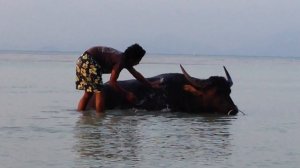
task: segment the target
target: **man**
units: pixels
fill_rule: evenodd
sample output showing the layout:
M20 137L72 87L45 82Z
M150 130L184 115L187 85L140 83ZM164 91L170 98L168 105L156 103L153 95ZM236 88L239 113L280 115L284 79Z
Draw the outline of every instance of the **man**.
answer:
M141 46L137 44L133 44L126 49L125 52L121 52L115 49L109 47L99 46L93 47L84 52L83 55L78 58L76 66L76 89L81 90L85 90L83 95L78 104L78 111L84 111L91 97L95 94L95 102L96 112L100 113L104 111L104 106L105 106L103 94L101 91L103 86L102 77L103 73L107 74L111 74L110 78L109 83L116 91L126 98L127 102L133 103L136 99L134 94L122 88L118 85L117 80L121 71L125 68L138 80L148 87L157 88L159 87L157 83L151 83L144 78L142 74L141 74L132 67L137 65L145 54L145 50Z

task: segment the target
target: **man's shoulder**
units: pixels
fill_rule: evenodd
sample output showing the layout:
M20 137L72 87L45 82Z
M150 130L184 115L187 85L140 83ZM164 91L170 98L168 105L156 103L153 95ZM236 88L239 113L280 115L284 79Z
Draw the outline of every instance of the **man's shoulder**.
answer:
M111 47L103 46L95 46L89 49L96 50L100 53L104 53L115 54L119 55L123 53L122 52L118 50Z
M116 49L109 47L104 47L103 50L104 52L109 53L120 55L122 54L122 52Z

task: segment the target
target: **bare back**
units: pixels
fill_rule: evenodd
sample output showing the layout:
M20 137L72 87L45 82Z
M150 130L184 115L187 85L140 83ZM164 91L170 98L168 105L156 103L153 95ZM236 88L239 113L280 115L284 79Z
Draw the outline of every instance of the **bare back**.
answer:
M99 46L95 46L87 50L86 53L87 53L95 59L95 60L102 68L103 73L111 73L112 70L115 65L118 64L122 63L123 53L115 49L108 47Z

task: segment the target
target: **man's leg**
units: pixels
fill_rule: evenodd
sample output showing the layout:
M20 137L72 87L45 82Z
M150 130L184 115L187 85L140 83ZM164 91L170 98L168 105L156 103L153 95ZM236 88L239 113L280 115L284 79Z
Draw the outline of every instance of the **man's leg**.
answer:
M95 94L95 100L96 112L99 113L103 113L104 111L105 106L104 101L105 101L104 98L103 93L100 91L96 91Z
M80 100L78 104L78 106L77 110L79 111L83 111L85 110L88 103L93 94L92 92L86 92L85 90L84 94Z

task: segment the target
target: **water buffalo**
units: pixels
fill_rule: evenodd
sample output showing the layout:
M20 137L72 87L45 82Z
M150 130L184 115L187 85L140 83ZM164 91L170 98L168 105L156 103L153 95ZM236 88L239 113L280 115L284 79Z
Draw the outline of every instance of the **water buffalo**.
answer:
M206 79L198 79L190 76L180 64L183 74L177 73L168 73L159 75L154 77L148 78L149 81L160 81L162 87L159 89L151 89L146 87L136 80L118 81L119 85L125 89L132 92L136 95L137 99L136 103L133 104L129 103L108 84L104 84L103 92L105 99L105 109L111 109L116 108L125 109L132 108L149 110L150 111L165 110L185 112L196 113L212 113L228 115L236 115L239 111L237 107L232 100L230 96L231 91L231 87L233 84L231 77L225 67L224 67L226 78L218 76L213 76Z

